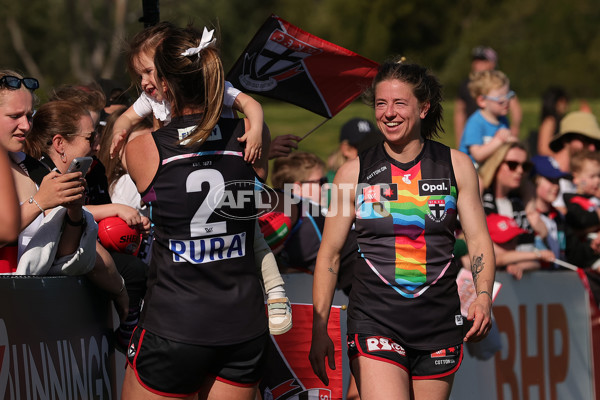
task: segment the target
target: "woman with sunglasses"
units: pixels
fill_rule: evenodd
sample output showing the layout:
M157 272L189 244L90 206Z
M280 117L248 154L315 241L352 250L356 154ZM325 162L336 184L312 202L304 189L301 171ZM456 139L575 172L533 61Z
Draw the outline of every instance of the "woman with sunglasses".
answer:
M25 165L24 143L32 128L32 117L35 97L33 91L40 86L35 78L25 78L13 71L3 69L0 73L0 141L11 160L11 167L21 207L20 233L17 242L4 246L0 252L2 273L16 273L19 259L40 225L46 211L59 206L66 208L64 229L57 245L56 259L73 254L77 257L80 247L80 239L84 229L85 217L82 209L84 194L84 188L80 173L62 174L55 171L49 173L38 185L30 177L31 169ZM27 161L34 161L27 157Z
M528 154L523 144L516 142L505 144L500 147L495 154L491 157L480 167L479 172L481 179L483 192L482 196L483 204L486 215L493 214L499 214L512 218L525 233L519 234L516 250L530 252L535 251L535 239L536 235L543 239L547 236L548 230L535 206L535 189L528 177L533 165L528 158ZM521 277L523 264L515 270L513 275ZM531 266L526 269L539 268L540 264L538 262Z

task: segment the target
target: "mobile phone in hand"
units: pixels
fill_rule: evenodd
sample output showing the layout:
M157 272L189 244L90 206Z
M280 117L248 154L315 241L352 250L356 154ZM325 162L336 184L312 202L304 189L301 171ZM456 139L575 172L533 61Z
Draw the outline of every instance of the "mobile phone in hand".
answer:
M89 156L83 157L78 157L72 160L72 161L68 168L67 173L77 172L81 172L84 178L89 169L93 161L93 158Z

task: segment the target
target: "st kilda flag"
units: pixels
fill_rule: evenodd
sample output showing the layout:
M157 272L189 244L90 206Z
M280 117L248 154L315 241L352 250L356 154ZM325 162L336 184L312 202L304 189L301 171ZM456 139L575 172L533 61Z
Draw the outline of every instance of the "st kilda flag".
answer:
M331 118L359 96L371 83L377 72L378 64L355 53L306 32L275 15L271 15L258 31L227 75L227 79L239 90L285 101L299 106L324 117Z
M284 334L270 337L266 370L260 383L259 388L262 400L342 400L343 394L343 382L341 347L340 308L336 306L332 307L328 324L328 333L334 343L336 371L329 368L326 360L325 364L329 380L329 386L325 386L314 373L308 359L312 336L312 320L313 306L305 304L292 304L293 324L292 329Z

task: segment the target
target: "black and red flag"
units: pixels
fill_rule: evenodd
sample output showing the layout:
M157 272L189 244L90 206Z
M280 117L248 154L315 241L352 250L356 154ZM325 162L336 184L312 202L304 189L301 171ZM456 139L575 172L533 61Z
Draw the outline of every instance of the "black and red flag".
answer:
M275 15L271 15L255 35L227 75L227 79L237 88L243 91L281 100L294 104L327 118L331 118L359 96L361 92L369 86L377 72L378 64L353 52L317 37L291 24Z

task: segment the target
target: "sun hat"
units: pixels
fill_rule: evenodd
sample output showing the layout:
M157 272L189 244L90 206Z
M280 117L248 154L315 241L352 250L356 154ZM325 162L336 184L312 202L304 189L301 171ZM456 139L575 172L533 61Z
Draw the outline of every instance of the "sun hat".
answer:
M513 218L494 213L493 213L486 216L486 221L491 238L493 242L500 244L506 243L519 235L528 232L521 228Z
M596 118L591 112L577 111L573 111L561 119L560 126L558 135L550 142L549 146L552 151L557 152L563 148L565 140L568 140L570 136L577 135L585 136L590 139L600 142L600 129Z

